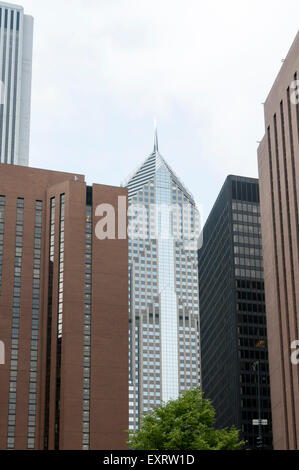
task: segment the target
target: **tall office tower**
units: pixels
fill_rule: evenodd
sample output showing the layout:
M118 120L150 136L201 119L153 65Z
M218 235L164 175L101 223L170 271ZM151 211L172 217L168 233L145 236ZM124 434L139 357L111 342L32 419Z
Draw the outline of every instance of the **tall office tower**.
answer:
M0 449L72 450L125 449L128 422L128 239L103 239L99 223L103 224L101 216L107 210L123 220L126 228L126 214L118 212L118 206L126 208L127 189L98 185L87 187L83 176L0 164L0 341L5 344L5 365L0 365Z
M191 233L196 233L198 213L192 196L169 167L159 152L157 134L155 134L155 142L153 152L125 184L129 192L129 225L130 229L129 250L130 312L130 368L129 387L130 393L129 426L132 431L138 429L143 413L164 402L177 398L181 392L198 386L200 374L199 345L198 269L197 260L197 251L192 243L188 243ZM134 217L137 217L137 237L134 231Z
M30 118L31 102L32 53L33 45L33 17L25 15L22 7L6 3L0 1L0 162L4 163L27 166L29 161Z
M206 223L203 232L203 245L199 252L199 289L201 344L201 366L202 388L206 397L211 399L216 409L216 423L219 428L234 425L241 431L241 436L247 443L247 447L254 448L261 444L269 448L272 444L271 412L264 287L258 180L244 177L229 176L225 183ZM253 420L268 420L268 426L253 426Z
M293 341L299 341L299 171L299 102L298 97L299 81L299 32L293 44L265 103L265 120L266 134L258 150L261 198L263 244L265 263L265 278L268 330L274 444L275 449L299 449L299 366L291 361Z

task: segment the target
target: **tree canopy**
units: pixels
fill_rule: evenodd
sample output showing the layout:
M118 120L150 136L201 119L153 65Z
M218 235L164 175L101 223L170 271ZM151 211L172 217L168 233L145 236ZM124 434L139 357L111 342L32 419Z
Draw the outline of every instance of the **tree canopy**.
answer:
M171 401L156 408L149 412L143 417L140 429L137 433L129 432L129 445L131 449L138 450L152 450L156 451L173 450L236 450L241 449L245 444L239 440L239 431L234 427L218 430L215 429L215 411L210 400L204 398L203 394L198 389L188 391L176 400Z

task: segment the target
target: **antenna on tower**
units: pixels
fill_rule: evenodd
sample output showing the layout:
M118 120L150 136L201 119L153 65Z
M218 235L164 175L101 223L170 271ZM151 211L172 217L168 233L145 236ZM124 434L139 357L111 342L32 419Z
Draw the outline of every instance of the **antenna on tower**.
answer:
M158 140L157 124L157 120L158 119L154 118L154 152L158 152L159 151Z

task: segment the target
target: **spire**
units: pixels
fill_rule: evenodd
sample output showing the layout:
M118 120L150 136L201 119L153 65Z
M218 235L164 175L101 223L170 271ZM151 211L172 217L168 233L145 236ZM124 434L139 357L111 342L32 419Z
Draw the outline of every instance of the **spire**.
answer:
M155 117L154 122L154 151L155 153L159 152L158 141L157 125L157 121Z

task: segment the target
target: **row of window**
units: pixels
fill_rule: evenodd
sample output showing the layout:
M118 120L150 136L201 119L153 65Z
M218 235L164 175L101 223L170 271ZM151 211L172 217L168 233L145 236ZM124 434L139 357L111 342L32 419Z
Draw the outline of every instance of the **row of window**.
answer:
M257 205L253 205L245 203L240 203L242 202L236 203L238 202L233 202L232 204L232 208L235 212L237 210L243 212L241 211L248 212L258 212L259 208L259 206Z
M60 209L59 232L59 260L58 271L59 269L58 278L58 301L57 324L57 345L56 378L56 399L55 422L55 449L59 451L60 429L60 403L61 381L62 342L63 328L63 310L64 288L64 240L65 208L65 196L63 193L60 197Z
M234 235L234 243L240 244L243 245L257 246L261 246L262 245L262 241L260 236L250 236Z
M261 268L263 268L263 261L260 259L256 259L239 257L235 257L235 265L240 265L248 267Z
M50 407L50 389L51 367L51 354L52 332L52 314L53 292L53 273L55 249L55 225L56 205L56 201L54 197L50 201L50 225L49 248L49 269L48 292L48 301L47 324L47 342L46 365L46 376L45 399L45 414L44 437L44 449L47 450L49 442L49 429Z
M58 340L62 338L63 316L63 305L64 269L64 226L65 200L65 196L63 193L60 197L60 223L59 256L59 270L58 293Z
M253 256L262 258L263 257L263 253L261 248L248 247L242 246L235 246L234 249L234 253L236 254L248 256Z
M91 330L91 305L92 283L92 273L91 275L92 267L92 205L86 205L86 246L85 269L86 267L85 281L86 285L85 290L86 297L84 311L84 334L85 338L90 338ZM90 343L84 347L84 366L83 389L83 425L82 446L83 450L89 450L90 446L90 398L91 362L91 347Z
M252 223L256 224L260 224L261 222L261 217L259 216L248 215L248 214L233 213L233 221L243 222L252 224Z
M1 296L2 282L2 278L3 258L4 236L5 213L5 196L0 196L0 294Z
M33 304L32 315L31 343L30 350L30 371L37 374L38 362L38 343L39 321L40 286L41 264L41 247L40 243L38 248L34 248L34 268L33 279L32 299ZM37 382L30 375L29 388L30 389L29 400L28 430L27 445L29 450L33 450L35 448L36 428L36 416L37 394ZM36 201L35 214L35 232L34 237L35 241L41 240L42 218L42 201Z
M264 278L264 274L263 269L259 270L255 269L256 270L241 269L237 268L236 270L235 268L235 276L238 277L249 278L258 279L262 280Z
M249 233L247 234L261 235L261 228L258 226L247 225L239 224L233 224L233 230L234 232Z
M18 197L17 204L16 229L16 248L20 249L15 256L14 290L13 297L12 331L11 350L10 375L9 409L8 412L8 426L7 449L10 450L14 449L15 445L16 415L16 405L17 385L18 367L19 345L19 334L20 312L20 295L21 277L23 238L24 212L24 199ZM35 378L35 373L31 371L30 378Z

